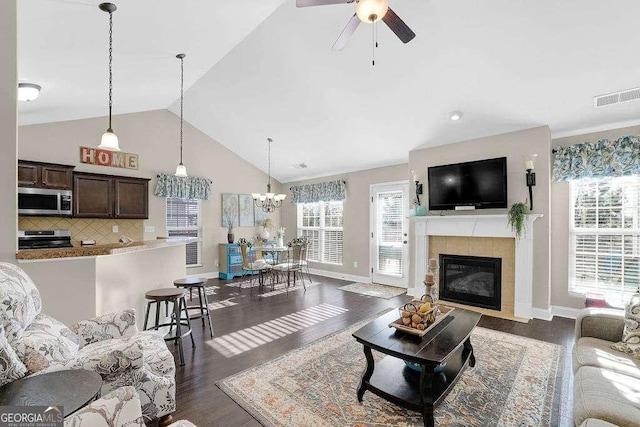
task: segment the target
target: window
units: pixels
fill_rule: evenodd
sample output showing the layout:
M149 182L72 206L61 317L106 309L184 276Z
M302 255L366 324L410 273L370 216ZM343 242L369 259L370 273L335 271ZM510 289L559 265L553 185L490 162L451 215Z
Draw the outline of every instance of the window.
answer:
M307 254L308 260L322 263L342 265L343 261L343 201L337 202L320 202L314 203L298 204L298 235L305 237L309 243Z
M615 178L584 179L570 182L571 197L569 286L571 291L581 293L593 292L601 294L614 293L633 293L640 284L640 177L619 177Z
M197 242L189 243L186 246L186 263L187 267L201 266L202 237L201 214L201 200L189 199L166 198L166 218L168 238L185 237L199 238Z

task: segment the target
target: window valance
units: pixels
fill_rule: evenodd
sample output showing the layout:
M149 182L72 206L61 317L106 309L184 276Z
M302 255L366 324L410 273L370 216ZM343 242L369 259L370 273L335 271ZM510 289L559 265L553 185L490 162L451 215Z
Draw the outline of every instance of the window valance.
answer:
M172 174L160 173L158 177L154 194L159 197L172 198L191 199L210 200L211 196L211 180L205 178L193 177L178 177Z
M567 181L585 178L619 177L619 176L640 175L640 138L636 136L628 136L612 141L604 139L597 142L587 142L564 147L558 147L553 165L553 181Z
M289 188L293 194L292 203L313 203L321 201L341 201L346 199L346 182L339 180L313 184L306 184Z

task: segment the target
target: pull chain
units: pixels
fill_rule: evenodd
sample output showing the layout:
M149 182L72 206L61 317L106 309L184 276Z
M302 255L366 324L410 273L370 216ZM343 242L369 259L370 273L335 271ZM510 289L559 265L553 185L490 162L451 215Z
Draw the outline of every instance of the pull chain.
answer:
M377 22L372 23L372 66L375 66L375 54L376 48L378 48L377 27Z

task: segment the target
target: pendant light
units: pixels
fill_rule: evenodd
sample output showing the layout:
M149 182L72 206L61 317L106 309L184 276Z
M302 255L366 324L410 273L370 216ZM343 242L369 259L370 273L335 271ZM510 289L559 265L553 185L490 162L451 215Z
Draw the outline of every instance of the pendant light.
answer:
M264 194L252 193L252 197L256 206L260 208L267 213L271 213L281 206L286 197L286 194L275 194L271 192L271 177L270 173L271 151L271 144L273 140L271 138L267 138L268 144L268 177L267 192Z
M112 119L112 94L113 90L112 79L113 75L112 70L112 49L113 21L113 12L115 12L117 8L115 4L109 3L101 3L99 6L100 10L109 13L109 50L108 48L109 56L109 94L108 98L109 108L109 122L107 131L102 135L101 142L98 148L113 151L120 151L118 142L118 138L112 129L111 123Z
M188 177L186 168L183 164L183 115L184 93L184 62L185 54L182 53L175 56L180 60L181 66L181 81L180 104L180 162L176 168L175 176L180 177Z

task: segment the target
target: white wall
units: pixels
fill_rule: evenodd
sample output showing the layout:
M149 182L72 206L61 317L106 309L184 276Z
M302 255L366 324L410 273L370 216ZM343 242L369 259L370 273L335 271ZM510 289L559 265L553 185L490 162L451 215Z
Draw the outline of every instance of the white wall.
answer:
M20 144L18 153L20 159L76 165L76 171L143 177L150 178L149 201L149 218L144 224L155 227L155 233L145 233L145 240L154 239L158 236L166 236L166 200L153 195L157 174L161 172L174 173L179 159L179 117L166 110L146 112L114 116L113 128L118 136L121 150L139 155L139 170L132 170L88 165L79 163L79 146L96 147L107 125L106 117L24 126L19 127ZM221 226L221 193L242 193L262 192L266 189L267 175L217 142L185 122L184 133L184 162L190 176L197 176L211 179L213 193L211 201L203 201L203 268L189 268L186 273L193 274L217 271L218 243L226 243L227 229ZM257 227L241 227L235 229L235 238L244 237L251 240L257 232ZM277 212L271 215L275 226L279 226L281 215ZM281 184L274 181L274 191L281 192ZM256 141L256 149L263 149L263 141Z
M16 214L17 146L17 17L17 0L7 0L2 2L0 17L0 154L0 261L15 261L17 218Z

